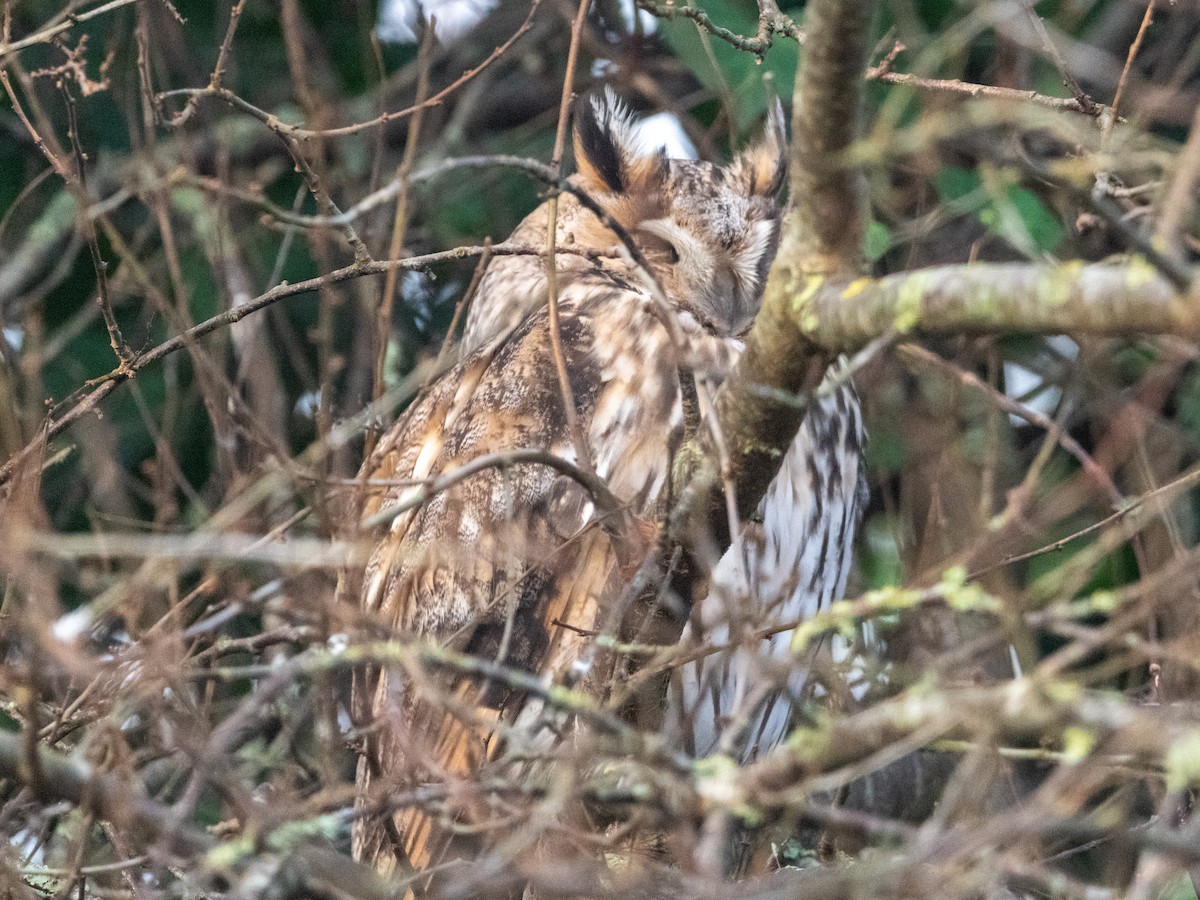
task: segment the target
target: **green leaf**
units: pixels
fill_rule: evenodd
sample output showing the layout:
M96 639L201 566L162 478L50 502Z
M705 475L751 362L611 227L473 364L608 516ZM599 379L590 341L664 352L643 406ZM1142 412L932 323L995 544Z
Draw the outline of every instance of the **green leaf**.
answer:
M1014 181L1011 173L993 169L981 172L946 165L935 175L934 182L941 199L953 209L965 214L972 213L987 230L1017 249L1031 256L1053 252L1063 240L1065 230L1057 215L1043 204L1037 195Z
M1010 189L1008 198L1015 207L1028 235L1039 250L1050 254L1056 249L1064 237L1065 230L1057 215L1046 207L1033 191L1018 186Z
M870 262L875 262L888 250L891 244L891 236L886 226L877 221L871 221L868 225L864 236L863 247L864 254Z
M934 183L939 195L943 201L948 202L960 200L982 190L982 184L978 173L955 166L944 166L935 174Z

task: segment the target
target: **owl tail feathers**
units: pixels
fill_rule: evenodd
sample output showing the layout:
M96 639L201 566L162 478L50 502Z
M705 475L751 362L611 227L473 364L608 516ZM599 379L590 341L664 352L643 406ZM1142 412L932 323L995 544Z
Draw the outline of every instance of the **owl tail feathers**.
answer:
M476 704L480 686L464 681L455 687L452 698L436 705L421 703L414 709L403 737L387 726L370 761L365 755L359 762L360 806L365 806L371 782L380 780L379 773L396 774L414 770L414 760L420 760L420 770L405 782L414 783L410 791L419 794L424 785L447 785L447 792L435 800L441 811L419 798L388 815L362 818L356 823L353 839L354 858L373 867L386 877L409 878L429 884L423 874L456 856L469 856L478 850L477 842L456 836L474 818L469 807L477 798L455 796L455 787L469 781L489 759L497 743L491 740L499 714L496 710ZM397 794L409 792L402 787Z
M452 784L472 778L490 758L497 744L492 738L499 715L497 710L482 706L473 706L471 713L473 721L468 723L452 712L443 714L437 725L435 752L438 767L437 782ZM420 872L445 861L455 842L451 830L441 825L437 819L417 806L394 814L397 833L403 838L405 853L411 865ZM479 685L464 682L456 691L456 702L472 704L479 691ZM468 823L472 817L469 804L462 816ZM458 806L452 794L446 797L451 807Z
M462 867L444 867L453 858L476 859L485 848L508 836L485 825L496 813L488 808L487 786L480 787L479 772L497 757L504 743L497 734L503 726L507 740L519 735L528 754L546 754L557 744L566 716L561 710L547 709L538 698L523 698L498 710L480 702L488 686L465 679L437 696L400 699L384 685L376 687L370 712L379 732L359 764L360 808L386 806L390 798L429 788L433 802L415 803L360 819L354 834L354 857L388 877L414 877L428 896L438 896L437 879L462 876ZM608 654L596 649L594 636L608 625L604 599L619 594L618 562L609 537L599 528L589 528L557 553L560 565L537 617L549 638L537 669L544 681L592 694L602 689L612 672ZM521 762L505 768L505 778L517 784L539 780L545 773L541 762ZM546 846L535 843L530 852L562 856L561 842Z

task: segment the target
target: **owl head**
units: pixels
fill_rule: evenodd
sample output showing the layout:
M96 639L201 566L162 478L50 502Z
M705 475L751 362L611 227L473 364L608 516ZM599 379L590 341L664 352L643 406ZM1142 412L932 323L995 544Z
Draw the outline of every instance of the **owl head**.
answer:
M778 199L786 174L786 142L781 107L773 103L764 137L725 166L693 160L668 159L664 151L643 148L628 108L608 89L579 100L576 109L574 144L579 184L615 218L635 241L669 300L696 312L728 334L744 331L757 311L768 270L777 246L780 211ZM600 245L601 235L587 237L588 244Z

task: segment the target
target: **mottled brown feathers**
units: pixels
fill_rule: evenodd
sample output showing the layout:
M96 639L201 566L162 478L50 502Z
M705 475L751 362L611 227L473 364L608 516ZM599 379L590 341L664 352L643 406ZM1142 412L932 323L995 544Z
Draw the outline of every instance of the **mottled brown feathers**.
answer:
M643 148L626 109L609 91L586 96L576 107L575 144L578 172L572 182L587 192L632 236L651 266L653 281L672 303L728 334L741 334L756 312L766 272L775 251L779 214L777 195L787 170L781 111L775 108L762 141L744 150L728 168L692 160L666 159L659 150ZM530 313L546 304L544 260L536 257L505 257L494 260L482 281L464 330L464 351L469 353L507 334ZM609 250L619 245L616 235L572 196L564 193L558 200L557 246ZM560 281L599 267L635 290L646 290L648 283L617 258L595 264L579 256L564 254L556 260ZM542 205L519 225L512 238L522 243L543 244L548 233L548 206Z
M585 635L603 629L606 601L618 591L616 557L605 533L591 524L592 500L581 486L545 465L524 463L486 469L397 517L369 560L362 588L363 607L399 632L437 639L560 683L571 680L578 660L595 653ZM645 295L616 291L606 273L583 274L563 288L560 298L561 331L576 408L595 471L634 515L655 518L671 466L667 448L678 444L682 426L678 370L670 339ZM502 342L477 352L444 377L406 413L381 444L369 474L408 481L446 473L482 455L538 447L570 460L575 456L549 350L548 316L542 310L531 315ZM423 777L439 782L481 761L493 717L476 727L431 695L420 698L404 686L404 673L384 672L368 687L364 705L382 722L370 748L382 772L408 768L419 755L400 751L402 734L420 720L441 723L421 731L439 735L436 763ZM438 854L443 837L421 817L404 811L393 820L413 864L422 865ZM359 831L355 842L361 856L390 852L368 822ZM494 685L474 689L468 708L495 706L510 699ZM403 503L416 487L393 486L371 499L371 510ZM379 782L364 764L359 783ZM720 342L715 335L696 335L697 339ZM593 676L603 682L602 664Z

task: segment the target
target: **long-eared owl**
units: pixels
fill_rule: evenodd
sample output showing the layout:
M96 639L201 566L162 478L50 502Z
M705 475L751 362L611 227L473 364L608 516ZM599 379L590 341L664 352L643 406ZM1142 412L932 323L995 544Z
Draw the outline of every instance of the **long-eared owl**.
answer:
M531 674L547 685L575 685L602 701L609 694L615 661L597 637L615 633L628 604L621 602L637 564L628 548L651 544L669 505L673 456L690 428L701 427L714 387L735 363L758 305L777 242L786 150L781 113L771 115L764 138L724 167L641 149L634 124L622 103L606 91L576 105L574 186L595 200L633 241L644 266L624 251L615 231L568 192L558 198L554 265L563 385L552 347L546 260L537 256L497 256L482 280L466 324L460 360L402 415L363 465L369 491L363 516L403 506L379 539L361 576L343 579L343 596L355 596L368 614L398 635L427 638ZM788 634L757 637L768 624L803 617L841 594L860 510L862 425L853 389L839 386L815 400L758 513L711 574L710 588L693 610L684 638L712 642L725 648L675 670L666 702L666 726L682 747L700 756L717 749L747 758L781 739L804 681L803 666L788 657ZM503 747L559 741L574 727L568 717L549 715L541 702L485 681L449 680L410 668L377 672L354 685L368 743L357 774L364 808L384 801L388 789L441 784L450 817L471 776ZM449 841L447 830L426 813L403 808L356 823L354 855L389 873L401 858L419 870L439 862ZM504 454L533 449L558 457L600 478L636 540L620 541L611 509L568 472L535 460L504 462ZM543 204L520 224L509 243L543 246L549 229L549 204ZM425 483L487 456L493 462L413 506Z

